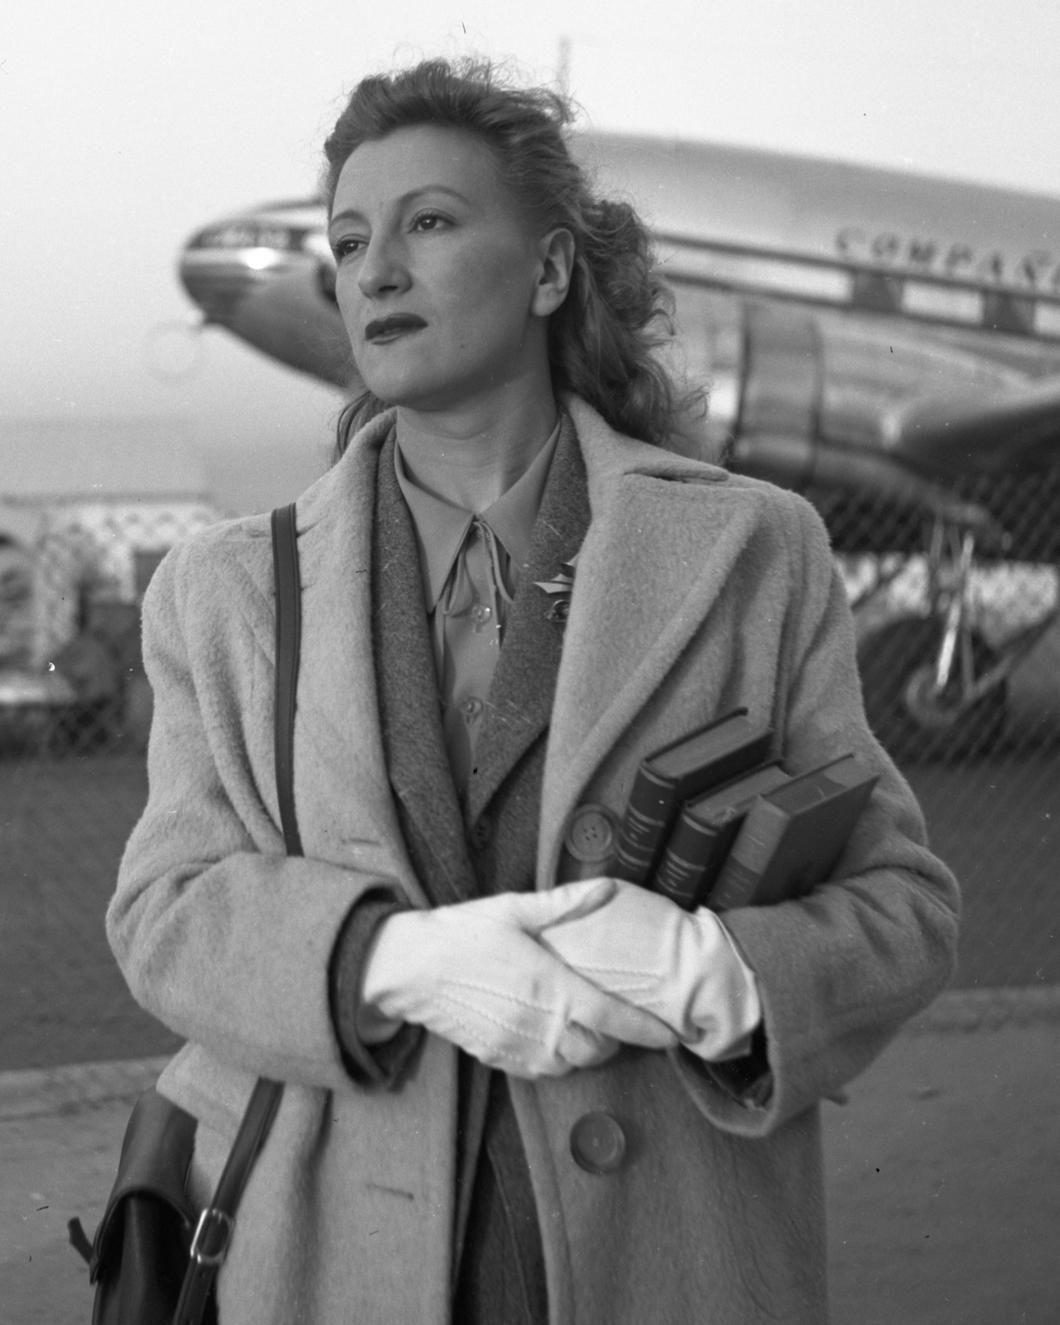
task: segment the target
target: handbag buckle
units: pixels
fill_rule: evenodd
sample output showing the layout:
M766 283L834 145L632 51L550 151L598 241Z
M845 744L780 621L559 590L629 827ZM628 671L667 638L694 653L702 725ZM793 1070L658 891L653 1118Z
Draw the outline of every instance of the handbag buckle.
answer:
M199 1265L212 1266L219 1266L224 1263L234 1227L234 1220L224 1211L212 1206L204 1209L200 1215L190 1249L190 1258Z

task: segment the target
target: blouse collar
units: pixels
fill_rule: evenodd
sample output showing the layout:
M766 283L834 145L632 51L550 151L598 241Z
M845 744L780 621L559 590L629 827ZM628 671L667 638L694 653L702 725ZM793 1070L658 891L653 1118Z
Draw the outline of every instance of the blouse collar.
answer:
M394 446L396 480L411 514L417 537L427 610L434 611L475 517L474 513L429 492L417 485L405 466L399 445ZM514 571L523 573L528 563L532 533L560 432L558 420L555 429L523 475L493 503L478 515L507 553ZM508 585L509 591L514 592L515 585Z

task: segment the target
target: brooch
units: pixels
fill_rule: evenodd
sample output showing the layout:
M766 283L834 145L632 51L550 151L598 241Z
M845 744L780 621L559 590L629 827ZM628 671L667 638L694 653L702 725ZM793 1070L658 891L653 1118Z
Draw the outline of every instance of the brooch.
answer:
M568 561L561 563L559 571L553 580L534 582L535 586L544 591L550 598L550 605L545 615L547 620L565 623L568 617L578 553Z

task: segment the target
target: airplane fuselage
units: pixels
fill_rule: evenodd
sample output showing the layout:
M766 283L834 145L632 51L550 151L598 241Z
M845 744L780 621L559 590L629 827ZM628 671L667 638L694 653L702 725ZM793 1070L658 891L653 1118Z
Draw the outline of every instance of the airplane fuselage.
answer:
M660 268L675 294L680 369L711 392L704 445L737 442L736 463L797 487L828 461L828 483L844 472L850 485L877 481L899 498L910 474L947 482L964 473L1033 466L1054 455L1060 440L1060 199L855 165L719 145L597 133L579 135L574 145L603 190L631 198L652 229ZM260 207L208 227L190 240L181 258L181 280L206 317L283 362L350 391L358 382L334 296L334 263L326 242L323 204L310 200Z

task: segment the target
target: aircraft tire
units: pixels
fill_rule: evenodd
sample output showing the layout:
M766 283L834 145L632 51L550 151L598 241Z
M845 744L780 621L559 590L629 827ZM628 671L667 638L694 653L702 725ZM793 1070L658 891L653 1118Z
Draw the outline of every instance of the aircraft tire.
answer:
M996 750L1005 728L1008 696L1004 680L969 709L948 711L944 702L929 697L929 681L939 649L941 627L937 619L908 617L891 621L864 638L858 647L858 663L869 727L897 762L960 761L986 755ZM986 671L997 659L997 655L980 635L972 633L972 649L976 672Z

